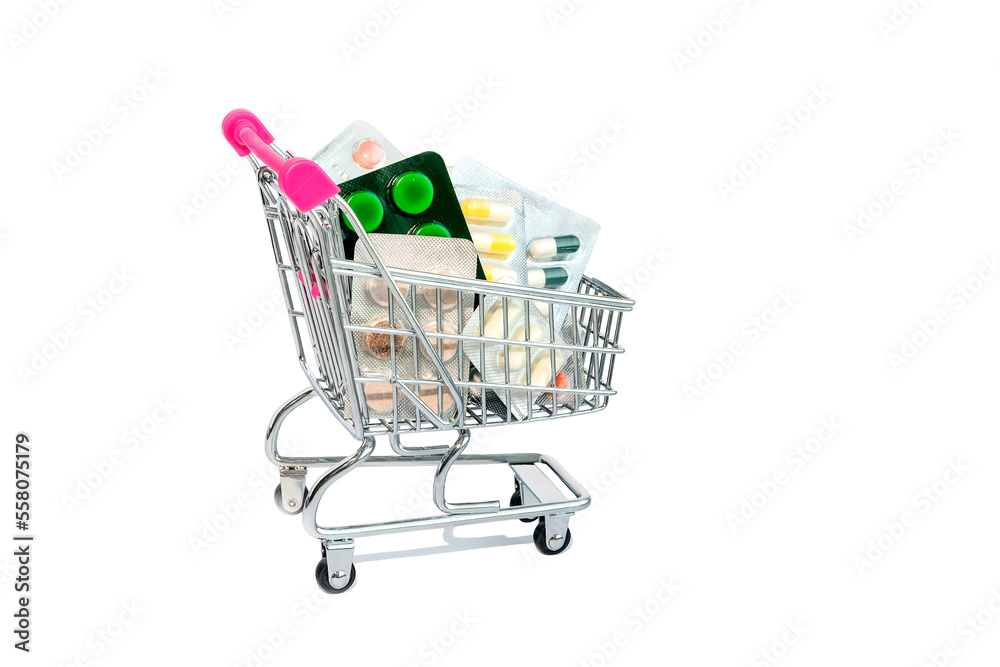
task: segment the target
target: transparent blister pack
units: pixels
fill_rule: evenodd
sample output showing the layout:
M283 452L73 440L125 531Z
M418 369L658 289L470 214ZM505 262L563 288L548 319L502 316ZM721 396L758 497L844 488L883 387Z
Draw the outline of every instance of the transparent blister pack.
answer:
M464 341L464 351L475 366L482 371L482 378L488 384L525 386L532 390L502 389L486 391L487 403L498 400L518 419L523 419L530 411L530 403L548 400L551 405L551 392L546 392L546 388L574 388L582 385L574 358L577 354L569 354L552 346L565 346L579 339L579 332L574 331L574 323L567 319L562 326L542 314L531 302L495 297L486 297L481 311L478 307L462 332L467 336L481 336L498 339L496 344ZM504 344L503 340L524 341L524 345ZM556 400L565 401L567 395L560 395Z
M451 169L454 183L484 185L496 190L509 190L520 194L524 210L524 238L527 246L517 248L524 256L527 270L525 279L518 280L519 284L575 292L578 288L601 228L597 223L558 204L510 180L469 158L463 158ZM557 308L555 314L557 322L566 314L565 308Z
M353 280L351 324L371 328L353 333L361 378L361 392L371 414L389 419L396 409L395 419L416 419L419 408L446 420L455 414L456 406L426 351L414 337L408 321L381 278L366 278ZM445 289L436 289L399 282L397 286L422 328L428 335L450 378L457 380L468 378L470 362L465 357L460 361L458 335L464 322L470 318L474 305L468 298L461 305L458 292ZM476 278L477 260L474 245L466 239L380 234L370 234L369 239L387 267L466 278ZM369 263L371 259L364 246L358 244L354 261ZM418 407L400 386L411 391L419 400ZM393 375L398 379L395 385L388 381Z
M404 159L406 155L397 148L375 127L365 121L355 120L316 154L313 158L338 184Z
M508 278L519 284L525 284L527 277L525 222L524 204L520 194L516 190L490 187L488 178L475 178L475 184L454 182L454 188L461 205L465 220L480 258L486 279L493 281ZM472 176L465 172L466 177Z

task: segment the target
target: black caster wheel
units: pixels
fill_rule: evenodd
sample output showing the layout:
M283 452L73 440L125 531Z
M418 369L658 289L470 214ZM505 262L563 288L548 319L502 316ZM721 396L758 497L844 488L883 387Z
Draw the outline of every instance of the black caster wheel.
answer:
M513 507L521 506L523 503L522 501L520 489L518 488L511 497L510 502L510 506ZM539 518L537 517L523 517L518 520L525 523L530 523Z
M356 568L352 562L348 584L344 588L338 589L332 587L329 582L328 569L325 556L318 563L315 571L315 575L317 583L322 590L329 594L338 594L343 593L349 590L354 586L356 579Z
M545 555L556 555L562 553L570 546L572 537L569 528L566 529L566 535L561 546L554 550L549 547L546 542L545 518L541 518L533 533L533 540L535 545L539 552Z
M297 503L297 507L291 508L282 502L281 493L281 488L280 483L276 487L274 493L274 500L275 504L281 512L290 515L296 515L302 512L305 502ZM308 487L305 487L303 496L304 498L308 496Z

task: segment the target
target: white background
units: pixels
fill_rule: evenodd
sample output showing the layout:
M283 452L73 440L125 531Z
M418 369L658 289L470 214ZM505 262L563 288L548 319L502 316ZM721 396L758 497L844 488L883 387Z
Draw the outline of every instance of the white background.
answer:
M994 665L1000 650L997 388L1000 286L985 262L1000 252L995 199L998 101L997 3L984 1L940 2L864 1L563 2L503 2L290 2L52 3L12 0L3 9L4 209L0 226L4 329L3 430L11 465L14 433L28 431L34 446L33 653L12 650L12 558L2 549L4 664L99 664L310 665L342 660L381 665L547 664L872 665ZM256 110L288 150L309 156L357 117L372 122L409 154L440 130L434 147L449 163L467 155L540 192L567 171L558 200L604 227L587 273L630 291L638 306L624 321L616 397L605 412L552 425L495 429L474 445L480 452L543 451L558 458L593 490L594 502L573 521L574 546L554 559L534 555L529 526L515 522L456 530L446 553L440 531L359 540L357 586L345 596L323 597L312 580L319 545L271 504L276 475L262 455L264 428L273 408L303 386L284 318L266 305L277 283L253 174L220 137L221 117L236 106ZM365 469L330 494L332 520L398 515L427 477ZM353 441L316 405L288 425L288 446L303 452L347 453ZM509 495L509 478L464 481L456 473L456 500ZM807 461L796 455L826 420L839 424ZM14 532L6 483L2 539ZM793 295L785 313L769 312L780 291ZM236 345L231 338L250 320L257 325ZM856 228L859 206L879 214ZM740 184L724 198L719 183Z

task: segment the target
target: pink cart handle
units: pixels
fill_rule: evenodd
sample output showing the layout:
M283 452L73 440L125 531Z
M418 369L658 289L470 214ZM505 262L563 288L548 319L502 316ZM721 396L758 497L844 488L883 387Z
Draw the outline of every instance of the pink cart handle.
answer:
M309 211L338 194L340 189L317 163L305 158L293 158L287 160L270 146L274 140L273 136L253 113L244 109L236 109L227 114L222 123L223 135L240 157L251 154L278 174L278 186L300 211Z

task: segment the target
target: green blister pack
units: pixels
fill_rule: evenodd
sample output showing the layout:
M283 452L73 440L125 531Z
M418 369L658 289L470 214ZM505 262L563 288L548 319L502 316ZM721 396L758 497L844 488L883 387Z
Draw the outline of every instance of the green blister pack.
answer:
M355 213L366 231L387 234L410 234L473 240L446 166L441 156L433 152L424 152L340 184L342 196ZM345 240L345 251L347 258L352 259L358 238L345 216L341 216ZM482 264L477 262L477 278L485 279Z

